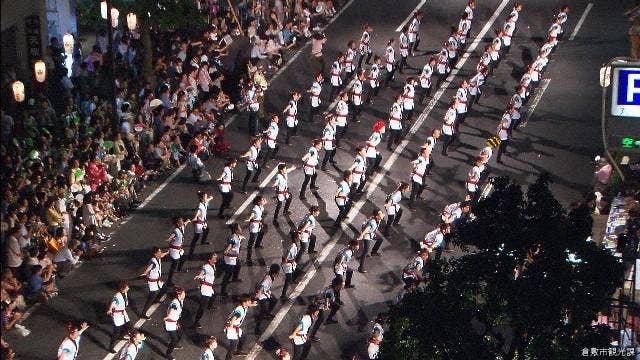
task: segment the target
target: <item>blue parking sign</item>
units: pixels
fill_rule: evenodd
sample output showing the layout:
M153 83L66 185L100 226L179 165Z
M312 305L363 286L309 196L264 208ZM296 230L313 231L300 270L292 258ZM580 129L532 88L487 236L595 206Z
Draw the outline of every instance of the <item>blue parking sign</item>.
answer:
M612 103L611 114L615 116L640 117L640 68L614 68L613 78L612 99Z

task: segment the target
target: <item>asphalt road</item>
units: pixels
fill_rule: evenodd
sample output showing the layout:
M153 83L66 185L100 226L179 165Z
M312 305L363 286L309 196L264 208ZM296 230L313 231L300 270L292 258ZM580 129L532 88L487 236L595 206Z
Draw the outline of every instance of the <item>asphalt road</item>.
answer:
M527 126L514 132L510 157L504 157L504 166L491 162L491 175L508 175L525 184L533 181L541 171L549 171L555 182L552 189L564 204L579 200L590 189L593 169L590 161L600 150L598 68L610 57L627 54L627 23L620 14L632 1L595 2L573 40L568 40L589 2L573 0L565 2L572 8L563 39L552 56L544 77L546 86L538 89L539 102L528 118ZM345 305L337 316L340 324L321 327L318 335L322 340L311 346L307 359L337 359L355 353L365 354L365 338L374 318L401 289L400 271L413 253L412 239L419 239L438 223L438 214L447 203L461 200L464 190L464 182L472 161L487 137L492 136L503 111L526 65L530 63L545 35L559 4L547 0L525 2L510 52L488 80L480 104L475 107L461 128L460 144L452 148L446 158L435 151L435 165L422 201L415 212L406 211L401 224L382 245L383 257L368 260L368 274L354 273L355 289L343 291ZM408 179L411 161L432 127L440 127L446 105L460 81L473 75L481 50L494 37L493 29L501 26L512 6L512 1L498 13L502 0L479 0L471 37L475 38L496 12L497 18L477 47L427 115L402 152L390 153L383 148L383 162L389 169L369 188L348 228L335 233L331 225L337 213L332 197L340 172L353 162L354 146L366 140L375 121L387 118L392 97L400 91L405 77L410 76L423 66L431 52L438 50L464 9L464 0L443 2L427 1L422 8L425 14L420 33L422 39L419 54L408 62L417 69L398 75L391 89L383 89L373 105L364 109L361 123L350 126L346 138L337 154L338 168L319 172L318 183L321 189L304 203L294 197L290 222L298 223L310 205L319 205L322 211L317 231L319 256L323 261L312 263L307 256L302 257L310 276L297 285L302 296L283 306L279 303L274 312L281 311L272 323L264 322L263 342L253 331L256 309L252 309L244 327L246 336L245 349L256 359L274 359L273 349L279 344L291 348L287 337L305 308L308 298L328 284L333 276L330 262L376 206L381 206L398 181ZM132 285L130 296L139 310L144 302L146 283L138 277L149 257L151 246L162 246L171 228L170 217L180 215L191 216L197 203L196 192L202 190L217 193L216 185L195 185L187 168L178 174L116 230L103 259L89 262L61 281L61 295L35 309L23 324L33 332L27 337L9 336L21 359L51 359L64 335L63 323L69 320L87 320L92 326L83 336L79 359L106 359L111 324L104 310L118 281L128 278ZM347 40L360 38L361 26L367 21L374 27L372 46L375 52L381 53L387 40L398 35L395 30L421 1L415 0L392 2L381 0L354 0L326 30L328 38L326 58L328 64L337 51L345 51ZM173 353L179 359L197 359L200 353L200 343L204 335L216 335L219 340L218 357L226 355L226 339L222 331L225 318L233 307L235 296L252 291L270 264L279 261L289 228L282 220L280 230L270 226L264 240L265 248L257 251L260 266L242 266L242 282L229 285L230 297L215 299L219 310L205 314L202 330L185 329L184 348ZM281 112L291 89L307 89L311 83L307 48L270 84L266 102L267 110ZM166 302L158 307L149 321L141 321L142 329L147 335L147 345L137 359L161 359L167 346L162 322ZM313 139L321 134L322 127L317 119L315 124L301 123L299 134L290 147L281 144L280 159L300 167L300 159ZM196 310L198 291L193 277L201 264L200 260L187 263L187 271L176 275L176 282L189 290L182 321L189 325ZM216 194L209 220L211 245L196 248L199 255L223 249L227 231L215 215L220 200ZM237 210L264 183L264 194L271 200L267 207L271 215L274 207L272 181L265 181L277 162L270 161L257 184L245 195L236 192L232 207ZM236 155L248 149L245 114L240 114L228 129L227 136ZM292 193L296 195L303 178L299 168L288 178ZM221 172L222 160L214 158L207 163L207 169L215 177ZM240 162L235 173L236 182L242 180L245 166ZM249 207L235 216L240 222L247 218ZM323 92L325 106L331 104L326 86ZM276 280L274 293L280 295L281 278ZM417 106L414 122L425 108ZM133 324L139 320L130 309ZM306 110L306 98L301 107Z

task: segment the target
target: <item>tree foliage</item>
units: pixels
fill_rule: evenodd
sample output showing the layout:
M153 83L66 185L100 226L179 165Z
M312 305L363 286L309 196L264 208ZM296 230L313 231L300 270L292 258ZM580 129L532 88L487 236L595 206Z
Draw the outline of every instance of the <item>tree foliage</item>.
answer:
M401 304L392 311L392 322L382 347L382 359L562 359L579 358L582 348L609 344L606 332L591 327L591 322L597 312L607 306L608 301L623 278L623 265L607 251L586 240L591 232L590 212L582 206L568 213L554 197L549 188L549 179L543 175L523 193L521 187L506 178L496 178L493 193L474 208L475 219L463 222L457 229L452 242L471 251L462 257L430 263L430 283L413 294L407 295Z
M111 6L117 8L120 13L120 21L126 23L126 14L132 12L136 14L140 24L145 23L154 30L165 31L198 31L202 29L207 20L205 15L197 9L194 1L180 0L111 0ZM95 28L103 26L105 20L101 18L100 9L100 1L96 0L79 0L77 6L78 17L81 26L89 28Z

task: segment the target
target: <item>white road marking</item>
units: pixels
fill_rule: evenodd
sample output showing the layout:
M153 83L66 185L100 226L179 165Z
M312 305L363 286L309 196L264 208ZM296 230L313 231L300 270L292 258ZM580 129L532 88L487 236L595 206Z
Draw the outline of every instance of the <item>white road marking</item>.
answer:
M402 28L403 27L413 18L413 14L419 10L427 1L428 0L421 0L420 2L415 8L401 24L396 28L395 32L400 32Z
M138 209L142 209L152 200L174 179L186 168L186 164L187 163L183 164L178 168L160 185L138 206Z
M586 7L582 15L572 33L569 39L571 41L573 41L576 35L580 29L584 22L588 14L592 8L593 7L593 3L589 3Z
M524 120L520 126L525 128L531 116L535 110L539 102L547 88L551 80L552 79L543 79L538 89L537 90L535 95L531 103L527 108L526 112L523 119Z
M503 0L485 25L465 52L464 56L460 59L455 68L446 79L427 106L420 115L409 131L404 140L398 145L385 163L382 170L378 172L373 180L369 185L366 193L363 198L356 203L350 211L347 217L351 223L352 219L351 214L357 214L370 196L376 189L397 158L407 146L411 137L417 132L429 115L452 81L491 27L499 15L504 9L510 0ZM281 307L274 318L255 344L247 357L248 360L255 360L262 348L262 342L271 337L280 324L291 309L293 305L294 301L290 301ZM322 263L337 244L342 234L347 231L348 226L343 223L340 230L336 232L324 246L317 259L314 263L314 265ZM315 266L312 266L294 290L289 296L289 298L295 298L301 294L319 269Z

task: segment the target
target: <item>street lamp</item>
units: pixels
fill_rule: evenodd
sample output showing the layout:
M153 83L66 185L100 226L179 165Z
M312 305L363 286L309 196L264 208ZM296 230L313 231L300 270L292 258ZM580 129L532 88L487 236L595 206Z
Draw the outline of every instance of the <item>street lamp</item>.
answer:
M127 22L128 29L131 31L135 30L135 29L137 25L137 18L136 14L131 12L132 13L127 14L126 18Z
M25 91L24 84L20 81L14 81L12 84L12 89L14 97L14 100L19 103L23 102L25 99Z
M46 77L46 66L44 61L40 60L39 60L34 63L34 72L36 81L42 83L45 81Z
M71 54L73 53L74 43L74 39L72 34L68 33L65 33L63 37L63 46L66 54Z
M115 8L111 8L111 24L113 28L116 28L118 26L119 10Z

